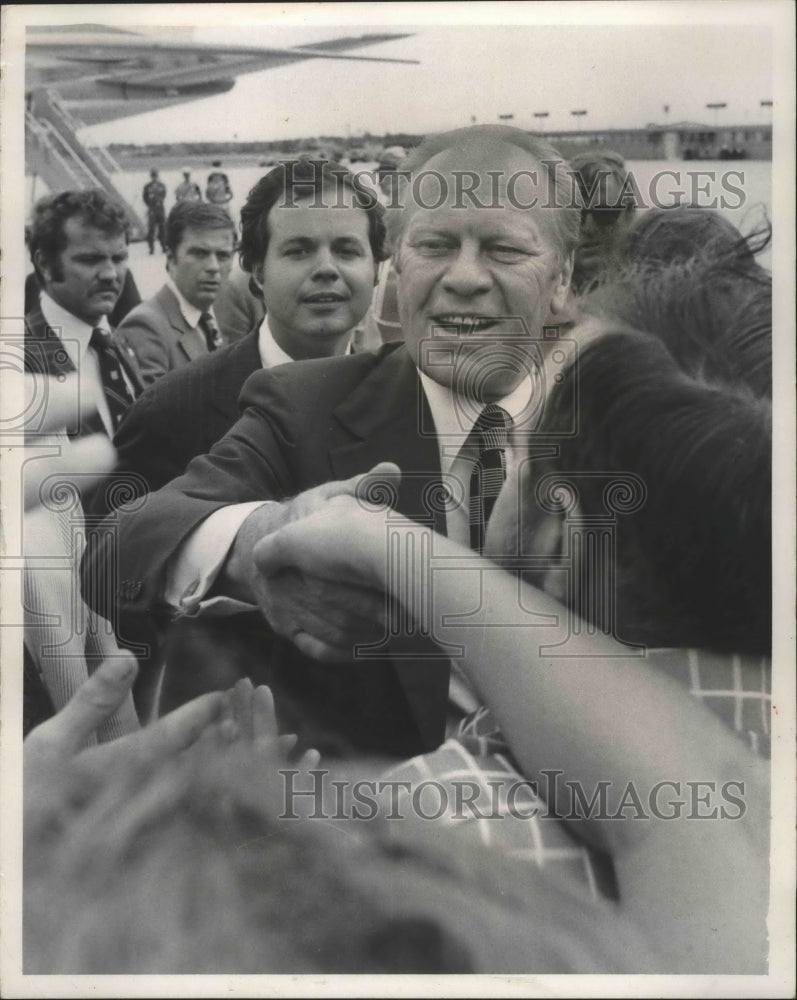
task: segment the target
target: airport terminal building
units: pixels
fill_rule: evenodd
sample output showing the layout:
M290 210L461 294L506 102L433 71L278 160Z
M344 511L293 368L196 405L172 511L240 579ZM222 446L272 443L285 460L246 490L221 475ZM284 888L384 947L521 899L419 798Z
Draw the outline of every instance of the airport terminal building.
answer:
M692 122L679 122L662 125L651 124L643 128L559 131L544 133L564 155L570 157L593 146L615 149L628 160L716 160L731 159L772 160L772 124L715 126Z

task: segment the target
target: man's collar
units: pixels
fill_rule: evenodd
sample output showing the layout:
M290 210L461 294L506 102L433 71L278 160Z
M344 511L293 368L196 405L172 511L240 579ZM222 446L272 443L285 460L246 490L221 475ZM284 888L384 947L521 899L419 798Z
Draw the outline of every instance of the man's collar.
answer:
M94 326L77 317L58 303L46 292L42 290L40 297L40 308L47 325L57 332L72 361L76 364L88 349L93 329L98 327L110 332L107 316L101 316Z
M277 344L270 329L267 318L264 317L260 325L258 337L258 350L263 368L271 368L294 360Z
M200 319L203 314L203 310L197 308L186 299L177 286L172 277L168 274L166 283L177 299L180 310L183 317L188 325L193 328L197 327ZM215 316L212 307L205 311Z
M258 349L262 366L266 368L272 368L295 360L277 343L270 328L267 313L260 325L258 337ZM350 339L344 354L349 354L353 353L352 339Z
M419 376L431 410L438 439L454 445L462 445L472 430L482 408L477 403L460 396L448 387L441 385L419 369ZM493 401L504 409L515 422L522 421L522 416L531 409L532 398L538 379L528 374L519 385L503 398Z

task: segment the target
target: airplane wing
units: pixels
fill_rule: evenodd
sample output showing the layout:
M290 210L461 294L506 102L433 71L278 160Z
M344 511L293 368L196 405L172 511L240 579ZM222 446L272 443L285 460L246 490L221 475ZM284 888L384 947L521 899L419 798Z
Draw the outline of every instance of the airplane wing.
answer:
M417 60L351 54L350 50L411 36L404 34L367 34L288 48L220 44L157 38L97 25L76 25L28 29L26 39L27 91L34 92L42 86L54 90L63 106L83 124L95 124L231 90L238 75L265 70L309 59L344 60L417 64Z
M351 55L348 50L411 36L407 34L371 34L288 48L227 45L214 43L159 41L137 35L119 32L107 35L93 31L75 35L65 35L61 32L40 34L29 27L26 40L27 58L35 65L38 60L48 61L51 66L59 62L69 65L82 64L92 68L99 64L109 68L119 67L118 79L126 78L129 84L156 70L157 86L172 82L169 73L174 72L175 83L185 78L185 63L190 63L208 79L209 74L218 77L222 71L250 72L307 59L338 59L417 64L417 60Z

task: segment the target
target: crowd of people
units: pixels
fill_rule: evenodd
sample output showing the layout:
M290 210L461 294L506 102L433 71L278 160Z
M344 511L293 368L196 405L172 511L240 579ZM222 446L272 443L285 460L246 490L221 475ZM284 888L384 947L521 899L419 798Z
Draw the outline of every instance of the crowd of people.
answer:
M624 194L625 164L607 150L566 161L545 140L509 126L475 126L429 137L370 185L338 163L294 160L273 167L250 191L236 227L222 191L204 201L188 175L167 218L156 170L149 185L150 249L158 238L168 258L165 287L110 324L128 269L125 214L101 191L61 192L37 204L28 241L39 294L26 319L26 380L47 385L47 415L29 435L58 445L57 464L41 450L26 479L25 828L24 971L32 973L638 973L765 974L767 967L771 641L771 274L755 260L769 239L769 224L745 236L712 210L687 206L637 211ZM36 557L63 554L57 570ZM229 277L237 252L242 280Z
M150 179L143 187L142 198L147 211L147 239L150 255L154 254L156 238L160 245L162 252L167 253L166 222L166 201L168 194L166 186L161 180L157 169L151 169ZM229 202L234 198L228 176L221 168L222 162L217 160L212 163L213 169L207 179L205 190L205 198L208 204L222 207L229 214ZM182 170L182 180L175 190L175 204L199 202L203 201L202 191L198 183L192 180L190 168L186 167Z

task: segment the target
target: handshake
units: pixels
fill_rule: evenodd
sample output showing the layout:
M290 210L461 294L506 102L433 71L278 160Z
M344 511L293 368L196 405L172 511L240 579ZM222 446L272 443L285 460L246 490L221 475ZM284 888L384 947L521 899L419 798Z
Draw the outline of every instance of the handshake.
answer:
M376 642L385 636L387 614L385 504L371 499L381 498L398 487L402 473L393 463L380 463L368 472L345 481L327 483L306 491L286 503L266 503L251 513L240 528L214 588L214 593L257 604L273 630L293 642L304 655L321 662L337 663L352 661L356 646Z

